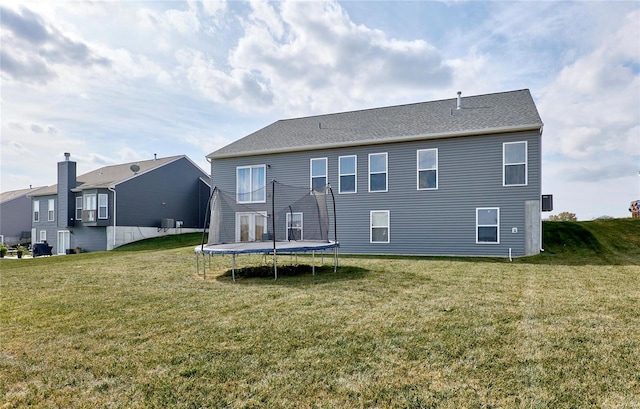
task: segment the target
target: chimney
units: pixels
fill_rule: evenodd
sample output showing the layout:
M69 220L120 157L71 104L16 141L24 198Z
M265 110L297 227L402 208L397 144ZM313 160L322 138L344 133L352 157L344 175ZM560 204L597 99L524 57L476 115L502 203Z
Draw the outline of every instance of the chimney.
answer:
M458 110L462 108L461 103L461 91L458 91L457 94L457 104L456 109Z
M73 220L75 216L75 194L70 190L76 188L76 162L70 160L70 152L64 153L64 161L58 162L57 193L57 202L56 206L57 214L56 222L58 227L69 227L74 225Z

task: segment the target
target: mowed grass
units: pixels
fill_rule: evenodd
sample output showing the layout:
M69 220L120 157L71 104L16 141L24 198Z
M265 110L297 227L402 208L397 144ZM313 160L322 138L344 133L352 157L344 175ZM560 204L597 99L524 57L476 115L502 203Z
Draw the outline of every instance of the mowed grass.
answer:
M546 246L547 254L518 260L490 259L371 257L342 256L335 274L327 256L314 277L309 273L278 278L241 278L234 284L229 276L230 258L213 256L206 280L196 273L193 246L145 250L92 253L58 257L0 261L0 408L37 407L56 408L262 408L640 408L640 244L632 244L640 229L640 222L623 220L615 224L581 224L599 245L569 244L576 234ZM260 256L238 256L238 267L261 266L266 260ZM567 234L570 224L546 225L545 229ZM297 256L298 263L309 264L312 258ZM297 258L280 258L282 264L293 264Z

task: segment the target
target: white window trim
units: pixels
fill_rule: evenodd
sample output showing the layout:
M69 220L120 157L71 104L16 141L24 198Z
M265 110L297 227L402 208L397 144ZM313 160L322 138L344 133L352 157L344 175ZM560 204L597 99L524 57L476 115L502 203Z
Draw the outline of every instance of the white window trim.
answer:
M39 222L40 220L40 202L39 200L35 200L33 201L32 210L32 218L33 222Z
M389 177L388 172L388 152L381 152L377 153L372 153L368 154L368 191L371 193L381 193L388 192ZM371 172L371 156L385 155L385 172ZM383 173L386 175L385 180L385 190L371 190L371 175L376 174L381 174Z
M432 148L428 149L423 149L417 150L416 155L416 166L417 170L416 177L417 177L416 182L417 190L437 190L439 186L439 155L438 148ZM436 174L436 183L435 188L420 188L420 171L428 171L430 170L435 170ZM436 159L434 168L420 168L420 153L428 151L435 151Z
M475 213L476 211L476 226L475 228L476 244L485 245L491 245L500 244L500 207L483 207L481 208L476 208ZM485 224L481 225L478 222L478 210L497 210L497 225L489 225ZM497 241L493 242L479 241L478 232L479 227L497 227Z
M286 215L285 236L288 241L289 239L289 231L290 229L294 230L300 230L300 241L304 240L304 214L301 212L292 212L294 213L287 212ZM300 228L289 227L291 222L291 216L293 215L300 215L300 219L301 223Z
M326 157L323 157L319 158L311 158L309 163L310 165L310 177L309 182L310 180L310 190L313 190L313 179L315 178L319 178L324 177L325 179L325 187L328 183L328 158ZM321 160L325 161L324 162L324 175L313 175L313 165L314 161L319 161Z
M97 201L97 211L98 219L103 219L101 220L107 219L109 218L108 205L108 194L100 193L102 194L98 194ZM100 205L100 198L102 197L106 197L106 204L103 206ZM100 214L100 210L101 208L105 208L105 216L101 217Z
M504 142L503 145L503 187L526 186L528 185L528 141L517 141L515 142ZM525 169L524 176L525 174L524 184L506 184L506 165L524 165ZM523 162L506 163L506 145L511 145L513 144L524 144L525 148L525 161Z
M76 199L75 208L75 219L81 221L82 221L83 200L83 196L76 196L75 201ZM80 211L79 215L78 211Z
M264 164L259 165L236 166L236 203L266 203L266 167L267 166ZM239 190L239 173L240 169L250 169L249 176L249 182L250 190L253 185L253 168L263 168L265 177L264 184L261 189L264 189L264 199L260 200L253 200L253 194L256 190L251 190L248 193L250 194L250 199L247 201L243 201L239 200L240 191Z
M381 244L390 243L390 210L371 210L370 213L370 244ZM373 241L373 227L378 228L387 228L387 241ZM373 226L373 213L387 213L387 226Z
M39 242L45 242L47 239L47 231L45 230L40 230L39 235Z
M97 221L97 193L88 193L83 195L83 215L82 222L93 223ZM90 212L94 212L92 218ZM85 221L85 215L87 216Z
M255 237L255 228L256 224L255 221L257 216L263 217L265 220L264 226L265 230L265 233L267 233L268 226L267 225L267 212L235 212L235 241L239 243L241 238L241 232L240 225L239 221L241 216L245 216L247 215L251 216L251 220L249 228L249 242L260 241L262 240L262 237L258 238ZM250 238L253 237L253 240Z
M339 190L339 194L352 194L357 193L357 155L344 155L338 157L338 161L339 173L338 178ZM343 173L341 167L341 158L354 158L354 173ZM342 176L354 176L355 180L354 187L354 191L343 191L341 181Z
M55 221L55 199L48 199L47 214L47 220L50 221Z

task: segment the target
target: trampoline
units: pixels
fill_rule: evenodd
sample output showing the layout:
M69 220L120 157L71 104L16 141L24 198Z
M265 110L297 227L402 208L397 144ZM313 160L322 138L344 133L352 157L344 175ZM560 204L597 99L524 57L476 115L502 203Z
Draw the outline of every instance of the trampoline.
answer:
M200 262L202 258L202 274L205 280L207 266L205 257L209 256L209 266L213 255L231 255L232 279L235 283L236 256L243 254L260 254L273 256L274 279L278 279L277 266L277 255L312 253L312 274L315 274L315 256L319 251L323 257L326 251L333 252L334 272L337 270L339 245L335 223L335 201L330 185L313 189L292 187L271 181L271 196L259 191L250 192L251 197L266 198L262 203L241 203L239 194L232 195L217 188L213 189L209 202L208 241L204 242L206 228L203 232L202 244L194 248L196 259L196 272L200 275ZM333 221L334 240L329 240L329 227ZM333 205L333 216L329 216L328 197ZM286 204L280 205L283 200Z

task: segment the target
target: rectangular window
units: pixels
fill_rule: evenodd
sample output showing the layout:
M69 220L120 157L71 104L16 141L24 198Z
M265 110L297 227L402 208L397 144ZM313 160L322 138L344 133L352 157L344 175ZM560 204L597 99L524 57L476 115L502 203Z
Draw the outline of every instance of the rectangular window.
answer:
M41 230L39 234L39 241L41 242L45 242L47 239L47 231L45 230Z
M78 220L82 220L83 200L82 196L77 196L75 200L76 200L76 208L75 219Z
M53 199L48 199L48 221L54 221L55 219L55 200Z
M96 211L97 205L96 198L96 194L84 194L83 197L83 201L82 222L96 222Z
M99 194L98 197L98 218L101 219L107 219L108 217L108 194Z
M38 200L34 200L33 203L33 222L39 222L40 208L40 201Z
M237 202L241 203L262 202L266 202L266 165L257 165L253 166L247 166L237 167L236 191L237 195Z
M515 142L503 143L503 186L518 186L527 185L527 141Z
M266 212L260 212L256 213L248 212L240 212L236 214L236 242L246 242L263 241L263 236L267 232L266 228L267 222L267 216Z
M357 193L357 155L351 155L349 156L341 156L338 158L339 164L339 193Z
M438 188L438 149L417 150L417 190L433 190Z
M499 208L476 208L476 243L481 244L495 244L499 243Z
M370 211L370 243L389 243L390 241L389 227L390 223L389 210L383 210L379 211Z
M292 213L286 213L287 239L290 240L299 241L303 240L303 213L299 212Z
M369 154L369 192L386 192L388 188L387 177L387 172L388 162L387 153L376 153L374 154Z
M327 158L315 158L310 160L310 188L314 190L319 190L323 188L328 184L327 179Z

